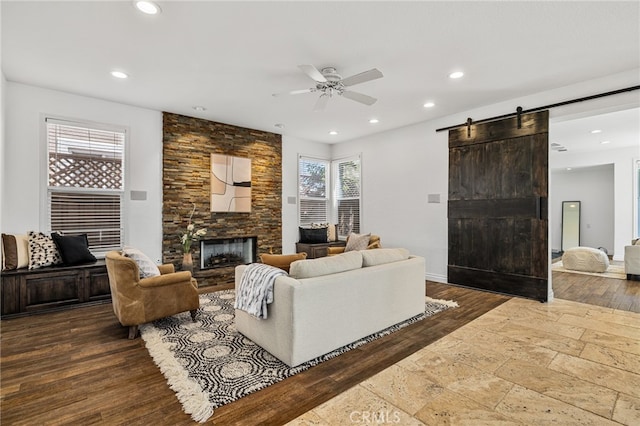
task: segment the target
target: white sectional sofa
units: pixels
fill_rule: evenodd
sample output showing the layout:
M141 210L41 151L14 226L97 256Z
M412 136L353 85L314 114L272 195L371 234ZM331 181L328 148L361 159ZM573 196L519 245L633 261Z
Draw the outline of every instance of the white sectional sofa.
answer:
M317 259L296 261L291 264L289 276L279 276L274 283L274 302L268 306L268 319L259 319L237 309L235 321L237 330L289 366L293 367L332 351L338 348L424 312L425 304L425 261L423 257L411 256L406 249L377 249L348 252L340 255ZM236 267L235 282L238 289L245 265Z

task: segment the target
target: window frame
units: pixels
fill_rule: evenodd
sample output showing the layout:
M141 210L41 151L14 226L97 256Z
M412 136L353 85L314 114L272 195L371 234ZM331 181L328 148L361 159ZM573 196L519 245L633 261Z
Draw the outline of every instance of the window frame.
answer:
M337 233L339 239L346 239L351 231L352 232L360 233L362 229L363 219L363 195L362 172L362 157L360 153L357 154L343 157L338 159L332 160L332 172L335 180L332 183L332 217L337 225ZM358 181L358 185L359 193L358 197L341 197L340 192L338 188L340 184L340 164L357 161L359 166ZM358 216L357 220L358 228L355 230L351 229L345 233L341 231L342 227L340 223L340 219L338 210L339 200L355 200L358 199Z
M50 196L51 192L66 193L109 194L119 194L120 202L120 247L111 247L98 249L90 247L90 251L98 258L102 258L109 250L120 248L126 244L128 226L125 219L127 210L126 194L128 181L129 169L127 160L129 151L129 138L130 132L129 127L75 118L63 117L52 114L41 114L40 121L40 130L42 147L40 155L40 170L41 174L40 187L40 229L48 233L55 232L51 225L51 200ZM123 134L122 165L122 189L83 188L59 186L49 187L49 156L48 123L72 126L97 130L101 130Z
M297 169L297 195L298 199L297 206L297 210L298 227L307 227L314 223L329 222L331 217L331 164L331 160L299 154L298 156ZM314 163L323 164L325 169L325 176L324 180L325 188L325 198L304 196L301 191L302 186L301 177L301 163L304 161ZM318 219L317 221L305 222L302 221L302 204L303 200L324 200L325 206L325 215L324 220Z

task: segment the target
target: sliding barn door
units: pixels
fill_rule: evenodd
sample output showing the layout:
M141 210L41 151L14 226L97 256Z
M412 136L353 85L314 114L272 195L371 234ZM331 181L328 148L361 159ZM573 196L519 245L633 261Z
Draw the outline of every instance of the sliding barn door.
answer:
M548 184L548 110L506 119L458 128L449 132L448 271L448 282L479 289L536 299L542 301L547 301L548 259L548 219L547 208Z

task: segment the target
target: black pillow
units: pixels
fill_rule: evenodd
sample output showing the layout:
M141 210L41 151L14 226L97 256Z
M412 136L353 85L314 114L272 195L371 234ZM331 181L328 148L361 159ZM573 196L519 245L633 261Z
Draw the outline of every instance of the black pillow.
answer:
M51 236L59 251L64 264L67 266L75 265L92 262L96 262L97 260L89 250L88 247L88 239L86 234L67 236L63 236L56 233L52 233Z
M300 237L300 243L306 243L310 244L321 243L327 243L327 228L319 228L315 229L299 227Z

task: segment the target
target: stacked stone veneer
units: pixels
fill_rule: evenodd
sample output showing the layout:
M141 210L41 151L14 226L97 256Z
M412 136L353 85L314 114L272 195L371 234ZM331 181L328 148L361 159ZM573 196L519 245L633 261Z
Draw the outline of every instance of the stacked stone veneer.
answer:
M258 254L268 252L281 253L282 232L281 228L282 148L281 135L164 112L163 117L163 262L175 264L177 269L181 267L183 257L180 236L186 229L188 218L195 202L196 209L192 219L196 229L206 228L207 234L203 239L257 236ZM251 213L210 213L210 158L212 153L248 158L252 160L252 196ZM192 245L194 269L193 273L201 286L233 282L233 268L223 268L216 270L199 271L199 240Z

